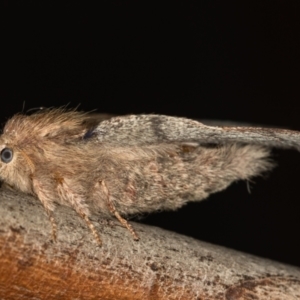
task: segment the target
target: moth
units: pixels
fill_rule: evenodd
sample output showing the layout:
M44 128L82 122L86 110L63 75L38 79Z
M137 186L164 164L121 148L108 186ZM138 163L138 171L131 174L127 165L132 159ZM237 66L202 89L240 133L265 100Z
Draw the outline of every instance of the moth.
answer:
M300 149L300 132L280 129L246 127L208 126L190 119L160 115L135 115L119 116L99 121L94 115L78 111L59 109L45 109L30 115L17 114L8 120L0 137L0 180L18 190L33 195L41 201L52 224L52 238L56 240L57 228L53 212L57 204L68 206L74 209L89 227L97 242L101 245L101 239L90 219L91 212L98 212L108 218L115 217L123 226L127 228L135 240L139 239L138 235L126 219L127 217L157 211L178 209L190 201L197 201L207 198L210 194L223 190L233 182L239 180L248 180L271 169L270 148L275 147Z

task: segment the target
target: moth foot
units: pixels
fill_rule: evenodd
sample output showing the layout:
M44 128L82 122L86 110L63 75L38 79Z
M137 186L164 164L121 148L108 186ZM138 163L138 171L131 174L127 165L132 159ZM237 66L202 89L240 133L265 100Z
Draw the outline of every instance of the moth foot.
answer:
M51 238L52 242L56 242L57 240L57 225L52 211L46 209L47 214L50 222L51 224L52 229Z

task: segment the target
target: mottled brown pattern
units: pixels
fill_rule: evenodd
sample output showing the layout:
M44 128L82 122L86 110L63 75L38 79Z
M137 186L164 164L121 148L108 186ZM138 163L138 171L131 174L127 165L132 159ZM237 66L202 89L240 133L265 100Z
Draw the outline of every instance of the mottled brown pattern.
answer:
M205 198L210 194L224 189L235 180L246 180L271 168L272 164L268 160L269 153L268 146L299 147L299 133L285 130L233 127L210 127L193 120L157 115L148 115L116 117L102 122L95 126L95 121L87 114L74 111L65 111L61 109L52 109L39 112L29 116L17 115L8 121L0 138L1 161L0 166L0 177L7 184L26 193L36 195L43 204L55 228L52 215L56 203L71 207L84 219L99 241L101 241L89 219L90 210L95 210L108 217L115 216L137 238L136 234L123 217L160 210L175 210L190 201L197 201ZM12 150L12 159L6 162L4 158L4 149Z

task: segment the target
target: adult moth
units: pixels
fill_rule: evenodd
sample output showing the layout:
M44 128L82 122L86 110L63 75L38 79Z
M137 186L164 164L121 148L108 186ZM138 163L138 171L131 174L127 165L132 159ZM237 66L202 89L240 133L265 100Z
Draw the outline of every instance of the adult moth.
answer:
M236 180L247 180L268 170L272 167L269 157L270 147L295 148L300 150L300 133L295 131L278 129L246 127L227 127L207 126L197 121L188 119L161 115L134 115L115 117L100 121L92 115L76 111L69 111L62 109L45 109L31 115L17 114L7 122L0 138L0 177L2 181L21 191L36 196L42 203L51 221L53 239L56 240L56 225L53 213L56 203L71 207L84 219L99 244L101 240L89 217L91 211L98 211L107 217L116 217L130 232L134 238L138 240L138 235L125 218L131 215L141 214L159 210L175 210L190 201L200 201L210 194L224 189Z

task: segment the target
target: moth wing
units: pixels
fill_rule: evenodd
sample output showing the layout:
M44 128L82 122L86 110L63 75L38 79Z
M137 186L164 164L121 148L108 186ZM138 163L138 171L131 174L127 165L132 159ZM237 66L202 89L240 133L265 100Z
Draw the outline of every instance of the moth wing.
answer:
M290 148L294 148L300 151L300 132L296 131L276 128L272 128L239 126L208 126L194 120L183 118L160 115L127 115L129 116L113 117L110 119L102 121L93 131L99 141L118 145L135 145L135 146L152 144L164 142L209 144L213 143L217 144L234 143L257 144L269 147Z

